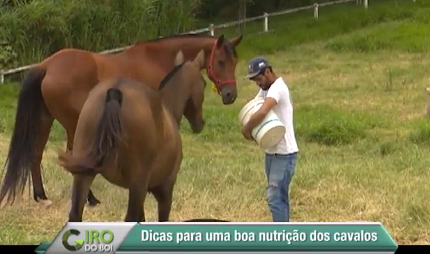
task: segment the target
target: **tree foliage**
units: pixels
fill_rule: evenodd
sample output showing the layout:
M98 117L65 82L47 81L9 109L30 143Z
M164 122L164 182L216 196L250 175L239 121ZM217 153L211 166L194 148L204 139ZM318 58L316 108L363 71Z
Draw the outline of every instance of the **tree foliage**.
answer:
M17 53L16 59L9 59L11 64L17 59L21 64L39 61L58 50L67 47L79 48L96 51L122 46L144 39L153 38L160 34L164 35L180 33L193 28L194 22L194 15L199 5L199 0L186 0L176 1L174 5L162 0L29 0L23 1L16 0L12 1L3 1L0 10L0 41L4 47L9 46ZM1 68L9 68L10 64L3 61Z

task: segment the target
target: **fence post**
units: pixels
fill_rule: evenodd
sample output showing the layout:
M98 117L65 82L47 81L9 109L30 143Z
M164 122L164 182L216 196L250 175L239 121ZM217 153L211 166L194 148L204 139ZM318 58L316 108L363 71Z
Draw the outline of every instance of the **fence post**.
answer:
M4 70L2 69L0 69L0 84L3 84L4 82Z
M215 31L214 24L210 24L209 28L209 32L211 36L215 36Z
M364 0L364 8L366 8L367 10L368 6L368 0Z
M318 19L319 15L319 9L318 11L319 5L318 3L314 3L314 18L317 19Z
M268 24L268 14L266 11L264 14L264 32L268 32L269 29Z

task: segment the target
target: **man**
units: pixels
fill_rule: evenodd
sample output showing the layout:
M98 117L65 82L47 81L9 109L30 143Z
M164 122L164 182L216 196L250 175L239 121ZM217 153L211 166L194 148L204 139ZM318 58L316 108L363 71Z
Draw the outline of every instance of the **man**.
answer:
M291 180L294 174L298 151L298 147L295 138L293 123L293 109L288 88L281 77L277 77L268 61L262 57L258 57L253 59L249 62L247 78L256 82L260 89L255 99L264 99L263 105L251 117L248 123L242 129L242 133L245 138L249 140L253 140L251 133L254 128L261 123L270 110L273 110L286 128L286 132L282 140L275 146L265 151L265 171L268 181L268 185L266 189L269 208L274 222L288 222L290 213L289 198L288 193Z

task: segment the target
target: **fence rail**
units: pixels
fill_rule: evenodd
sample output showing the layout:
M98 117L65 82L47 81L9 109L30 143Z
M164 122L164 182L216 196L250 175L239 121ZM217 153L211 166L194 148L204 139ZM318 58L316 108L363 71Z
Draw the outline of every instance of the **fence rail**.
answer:
M270 13L264 13L263 15L244 19L238 21L234 21L218 25L210 24L209 27L191 31L183 33L181 34L197 34L207 32L214 37L215 33L215 29L231 27L234 26L249 22L263 19L263 32L269 32L269 17L281 15L298 12L303 10L314 9L314 13L313 15L316 20L319 16L319 7L322 7L331 5L344 3L356 1L357 5L362 5L366 8L368 8L368 0L338 0L336 1L328 2L320 4L316 3L312 5L289 9L281 11ZM9 75L14 74L28 70L35 66L36 64L29 65L7 70L0 70L0 84L3 84L5 76ZM125 46L127 47L122 47L103 51L98 53L103 54L108 54L117 53L125 50L132 46Z

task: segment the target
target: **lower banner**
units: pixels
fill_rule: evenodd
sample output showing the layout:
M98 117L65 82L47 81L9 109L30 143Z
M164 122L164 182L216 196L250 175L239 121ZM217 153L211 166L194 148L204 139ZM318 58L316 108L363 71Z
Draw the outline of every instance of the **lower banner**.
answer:
M156 252L160 253L183 252L198 252L202 253L215 252L225 252L229 253L248 252L265 253L269 252L296 253L384 253L395 253L397 245L381 223L237 223L233 222L219 223L166 222L164 223L67 223L52 243L42 243L35 251L40 254L77 253L141 253Z

